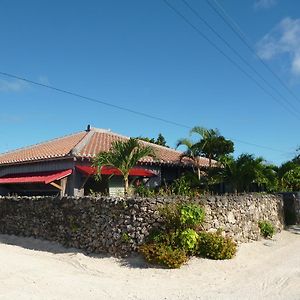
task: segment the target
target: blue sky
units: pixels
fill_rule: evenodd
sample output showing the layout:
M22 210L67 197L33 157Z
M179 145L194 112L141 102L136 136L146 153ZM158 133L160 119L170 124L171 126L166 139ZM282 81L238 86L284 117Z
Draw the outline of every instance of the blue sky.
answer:
M291 158L299 145L300 101L292 97L230 30L209 6L205 0L187 0L189 4L273 86L293 105L292 114L266 94L202 38L161 0L63 1L29 1L2 0L0 6L0 29L1 39L0 72L10 73L42 83L51 85L132 109L191 126L199 125L209 128L218 128L225 137L268 147L279 151L272 150L235 142L235 156L245 152L265 157L268 161L278 164ZM62 94L0 75L0 97L1 101L0 122L0 153L85 129L87 124L101 128L105 128L129 136L144 136L155 137L161 132L166 138L169 145L173 147L179 138L188 136L188 129L153 120ZM295 95L300 95L300 2L295 0L217 0L244 32L258 54L274 71ZM169 0L191 23L208 36L231 58L241 63L196 17L181 0Z

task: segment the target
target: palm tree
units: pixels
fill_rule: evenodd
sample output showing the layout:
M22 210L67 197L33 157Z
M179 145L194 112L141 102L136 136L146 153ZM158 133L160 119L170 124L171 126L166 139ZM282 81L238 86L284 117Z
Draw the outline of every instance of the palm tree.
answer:
M281 187L286 191L299 191L300 189L300 166L296 166L285 173L282 177L280 181L281 183Z
M198 143L193 143L190 139L184 138L181 139L177 141L176 148L177 148L182 145L186 147L186 150L181 154L180 159L181 160L186 157L192 160L194 166L196 166L198 179L200 182L201 177L200 162L199 150L197 145L196 144Z
M220 176L224 182L229 183L232 187L235 193L240 192L249 192L253 184L267 189L270 191L275 189L277 185L277 175L275 171L273 166L266 164L264 159L260 157L255 158L253 155L247 154L241 154L236 160L231 156L226 156L220 159L221 164L222 163L223 167L220 171Z
M124 179L124 192L126 196L128 194L129 182L128 178L130 169L137 165L138 161L144 157L148 156L155 157L155 154L153 148L149 146L142 146L137 139L131 138L126 141L116 141L112 143L111 148L109 152L102 152L98 153L93 162L93 164L97 169L98 176L100 176L102 167L108 166L116 168L121 172Z
M218 129L208 129L199 126L195 126L195 127L191 129L190 134L197 134L201 137L199 141L195 145L198 149L200 154L208 158L209 160L209 168L212 164L212 159L217 159L225 155L232 153L234 150L234 146L233 142L224 138L220 133Z

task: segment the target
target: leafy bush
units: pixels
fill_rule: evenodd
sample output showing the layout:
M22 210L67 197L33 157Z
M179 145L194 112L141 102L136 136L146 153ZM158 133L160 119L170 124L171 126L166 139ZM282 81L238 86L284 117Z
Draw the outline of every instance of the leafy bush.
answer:
M180 221L182 225L189 226L193 227L201 224L204 220L205 215L204 211L200 206L193 204L186 204L182 206L180 210Z
M191 227L194 228L199 225L204 221L205 215L204 211L202 207L196 204L186 203L173 203L163 206L160 213L164 220L167 228L179 229L183 229Z
M174 181L171 188L172 188L172 193L176 195L185 196L193 196L193 192L191 186L189 182L185 176L182 176Z
M151 244L151 242L162 244L163 244L174 247L178 247L178 233L177 231L169 230L165 232L164 231L160 231L152 232L148 240Z
M199 235L198 234L195 230L189 228L181 232L180 236L180 243L183 249L189 253L193 253L194 252L197 245Z
M260 229L261 235L265 238L272 238L275 233L275 230L274 225L267 221L259 221L258 224Z
M124 243L129 243L131 240L131 238L127 232L124 232L121 237L121 241Z
M177 203L172 203L164 205L159 209L160 214L164 222L167 229L175 229L175 230L181 227L180 218L180 203L175 202Z
M139 247L139 252L142 253L147 261L153 264L157 264L165 266L169 268L180 268L180 266L186 262L187 262L188 258L185 251L181 249L174 249L170 246L164 244L158 243L149 243L143 245Z
M197 254L203 257L218 260L229 259L233 257L236 253L237 249L236 244L231 238L221 236L218 232L214 233L206 232L200 232L199 235L199 240L198 245Z
M220 232L215 233L199 232L199 227L204 220L205 214L203 208L194 203L187 203L177 202L165 205L159 210L164 222L161 230L156 229L151 232L147 239L147 243L139 247L139 252L144 255L145 259L150 263L162 265L171 268L178 268L188 260L188 255L198 255L214 259L228 259L233 257L236 252L236 245L232 239L222 237Z

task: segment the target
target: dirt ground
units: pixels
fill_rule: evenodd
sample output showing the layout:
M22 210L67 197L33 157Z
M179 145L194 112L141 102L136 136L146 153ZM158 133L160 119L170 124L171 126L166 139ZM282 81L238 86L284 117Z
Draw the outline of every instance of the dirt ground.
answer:
M216 261L204 259L193 258L179 270L170 270L150 267L139 257L122 260L110 257L96 256L88 256L73 249L67 249L55 243L35 239L4 235L0 235L0 299L110 299L256 299L300 299L300 227L295 227L288 231L284 231L278 234L271 240L266 240L240 245L237 255L234 259L225 261Z

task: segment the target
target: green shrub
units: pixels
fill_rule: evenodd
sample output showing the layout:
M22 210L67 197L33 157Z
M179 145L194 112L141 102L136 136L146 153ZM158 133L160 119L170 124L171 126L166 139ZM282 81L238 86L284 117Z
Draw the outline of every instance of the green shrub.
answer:
M164 222L167 229L177 229L181 227L180 216L180 208L181 204L176 202L174 203L170 203L162 206L159 211L160 211L160 214Z
M165 266L169 268L180 268L182 264L183 264L188 261L188 256L187 256L185 251L181 249L174 249L170 246L168 246L164 244L158 243L149 243L143 245L139 247L139 252L144 256L147 261L153 264L157 264Z
M195 251L197 244L199 235L198 234L195 230L189 228L181 232L179 236L180 238L180 244L183 249L189 253L193 253Z
M142 184L134 188L134 194L135 194L141 197L154 197L155 195L155 190L145 186L146 185Z
M121 237L121 241L124 243L129 243L131 240L131 238L127 232L124 232Z
M228 259L232 258L236 253L237 248L236 247L236 243L230 238L221 236L219 233L217 233L203 232L199 233L199 240L198 245L197 254L203 257L217 260Z
M178 232L173 230L168 230L170 231L160 231L152 232L148 239L150 243L151 242L168 245L169 246L177 247L178 245Z
M204 211L202 207L196 204L186 203L173 203L162 206L160 213L164 220L167 228L176 229L194 228L199 225L204 221L205 215Z
M171 187L172 192L174 195L187 196L193 196L193 192L191 188L191 186L189 182L185 176L183 176L175 180L174 181Z
M198 205L194 204L186 204L182 206L180 210L180 221L182 225L186 226L190 226L192 227L200 225L204 220L205 214L203 208Z
M259 221L258 224L260 229L261 235L265 238L272 238L275 233L275 230L274 225L267 221Z

